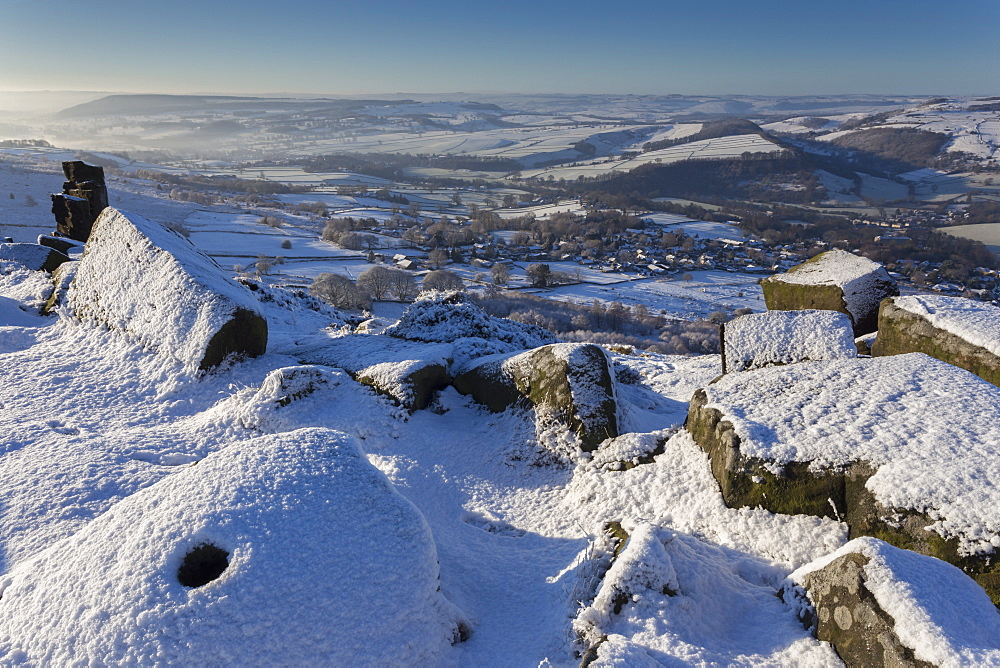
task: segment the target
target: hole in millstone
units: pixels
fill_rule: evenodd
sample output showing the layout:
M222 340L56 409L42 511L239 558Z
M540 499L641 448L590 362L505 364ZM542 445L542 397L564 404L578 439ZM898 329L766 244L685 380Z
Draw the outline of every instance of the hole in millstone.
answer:
M177 578L181 585L194 588L202 586L219 577L229 565L228 552L214 545L202 543L189 551L185 556L178 570Z

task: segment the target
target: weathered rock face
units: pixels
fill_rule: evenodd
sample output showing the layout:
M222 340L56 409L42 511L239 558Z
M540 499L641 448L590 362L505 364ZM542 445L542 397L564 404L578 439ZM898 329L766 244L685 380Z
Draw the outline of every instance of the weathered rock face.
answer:
M790 310L813 309L839 311L850 316L853 322L855 337L875 331L877 327L878 304L882 299L899 294L898 287L882 266L865 258L841 250L833 250L821 254L791 269L787 273L768 277L761 282L766 304L769 310Z
M953 365L963 368L1000 387L1000 308L960 297L922 296L888 298L880 304L878 337L872 351L873 356L885 356L916 352L921 352Z
M103 210L109 205L107 188L102 167L89 165L80 161L65 161L62 167L67 180L64 184L62 193L52 195L53 206L52 211L57 223L57 233L81 242L87 242L94 223Z
M470 395L496 413L516 403L525 402L546 415L564 423L578 436L585 451L594 451L603 440L618 436L617 405L614 380L608 355L601 347L591 344L552 344L516 355L494 355L475 362L455 377L454 385L459 392Z
M822 569L806 575L802 584L806 589L816 610L816 635L819 640L831 643L843 661L849 666L889 667L894 666L931 666L932 664L914 659L912 650L901 643L895 631L895 622L880 606L866 586L864 568L869 562L869 557L853 552L838 558Z
M872 537L851 541L833 554L806 565L791 574L781 592L783 599L798 610L800 618L819 640L830 642L847 666L877 666L993 665L1000 657L1000 617L980 588L961 571L939 560L896 548Z
M990 542L1000 526L991 492L1000 476L996 461L1000 434L992 421L970 426L967 415L1000 412L1000 392L966 372L917 354L879 359L815 362L756 370L724 377L693 395L685 427L709 456L711 468L729 507L760 507L779 513L824 516L846 522L852 537L868 535L948 562L972 576L995 600L1000 603L1000 569ZM960 404L942 398L954 394L969 398Z
M796 311L773 311L743 315L721 326L721 332L723 373L741 371L768 366L812 360L852 358L857 356L850 316L832 311L814 310Z
M77 317L126 332L157 351L175 357L188 366L203 369L219 365L228 355L257 356L266 352L267 324L252 294L229 277L221 268L182 237L158 224L133 214L126 214L108 207L98 220L67 295L67 301Z
M0 260L16 262L33 271L41 271L52 272L62 264L69 261L69 257L54 249L39 244L21 243L1 243L0 248Z
M46 315L51 314L57 307L65 303L69 287L72 281L75 276L79 261L70 261L62 264L52 273L53 291L44 304L41 309L41 314Z

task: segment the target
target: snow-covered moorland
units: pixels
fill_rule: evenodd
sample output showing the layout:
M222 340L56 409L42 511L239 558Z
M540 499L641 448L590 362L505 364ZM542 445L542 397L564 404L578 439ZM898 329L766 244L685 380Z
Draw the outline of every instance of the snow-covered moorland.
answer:
M720 357L607 354L617 414L615 432L591 453L539 404L521 402L494 414L445 382L426 408L407 410L396 387L426 380L409 372L431 358L445 377L476 357L517 353L552 341L544 331L494 318L439 297L416 305L411 315L381 334L357 334L341 315L301 293L255 284L247 287L268 325L267 352L201 372L183 355L183 341L156 347L122 321L113 329L75 316L71 300L46 318L37 314L52 284L48 274L0 261L0 472L0 609L0 664L211 663L233 665L577 665L583 655L595 665L839 665L838 654L801 624L799 602L781 599L790 574L845 545L846 527L833 519L726 507L704 453L682 427L691 395L721 373ZM995 643L939 626L984 622L930 618L919 635L921 656L974 656L981 662L1000 663ZM926 650L939 637L947 639L950 654ZM106 268L110 284L131 258ZM155 313L132 309L148 325ZM535 389L516 387L536 402Z

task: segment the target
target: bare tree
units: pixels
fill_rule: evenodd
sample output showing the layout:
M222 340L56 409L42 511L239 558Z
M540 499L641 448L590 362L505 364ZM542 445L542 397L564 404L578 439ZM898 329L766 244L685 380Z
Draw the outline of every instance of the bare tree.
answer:
M381 265L376 265L368 268L358 276L357 284L369 292L376 301L382 299L390 292L392 283L390 269Z
M412 274L404 270L396 269L389 269L389 280L390 282L389 293L400 301L406 301L411 299L418 294L418 289L416 281Z
M490 270L494 284L506 286L508 284L510 275L509 268L506 264L498 262L493 265Z
M448 262L450 256L448 252L441 248L437 248L429 252L428 258L429 262L434 269L441 269L439 268Z
M550 266L546 263L534 263L525 268L533 286L538 287L547 287L551 273Z
M268 274L273 266L273 261L262 254L260 254L255 264L256 273L258 277Z
M314 279L309 291L316 296L339 308L352 309L365 309L370 308L371 300L367 293L350 279L342 275L330 273L321 273Z
M445 270L437 270L430 272L425 276L421 286L424 291L436 290L440 291L459 290L463 290L465 286L463 281L458 275L453 272Z

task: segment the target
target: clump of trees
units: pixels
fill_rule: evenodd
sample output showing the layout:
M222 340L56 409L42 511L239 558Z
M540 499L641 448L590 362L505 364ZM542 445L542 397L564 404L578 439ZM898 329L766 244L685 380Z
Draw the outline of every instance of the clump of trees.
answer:
M349 309L369 309L371 305L371 298L367 292L348 277L332 273L321 273L314 280L310 288L311 293L338 308Z
M465 286L464 281L458 275L453 272L445 270L436 270L430 272L424 277L421 287L421 291L441 291L464 290Z
M406 271L379 265L375 265L367 269L358 276L357 284L366 290L374 299L378 300L391 297L399 301L408 301L417 295L419 291L413 275Z

